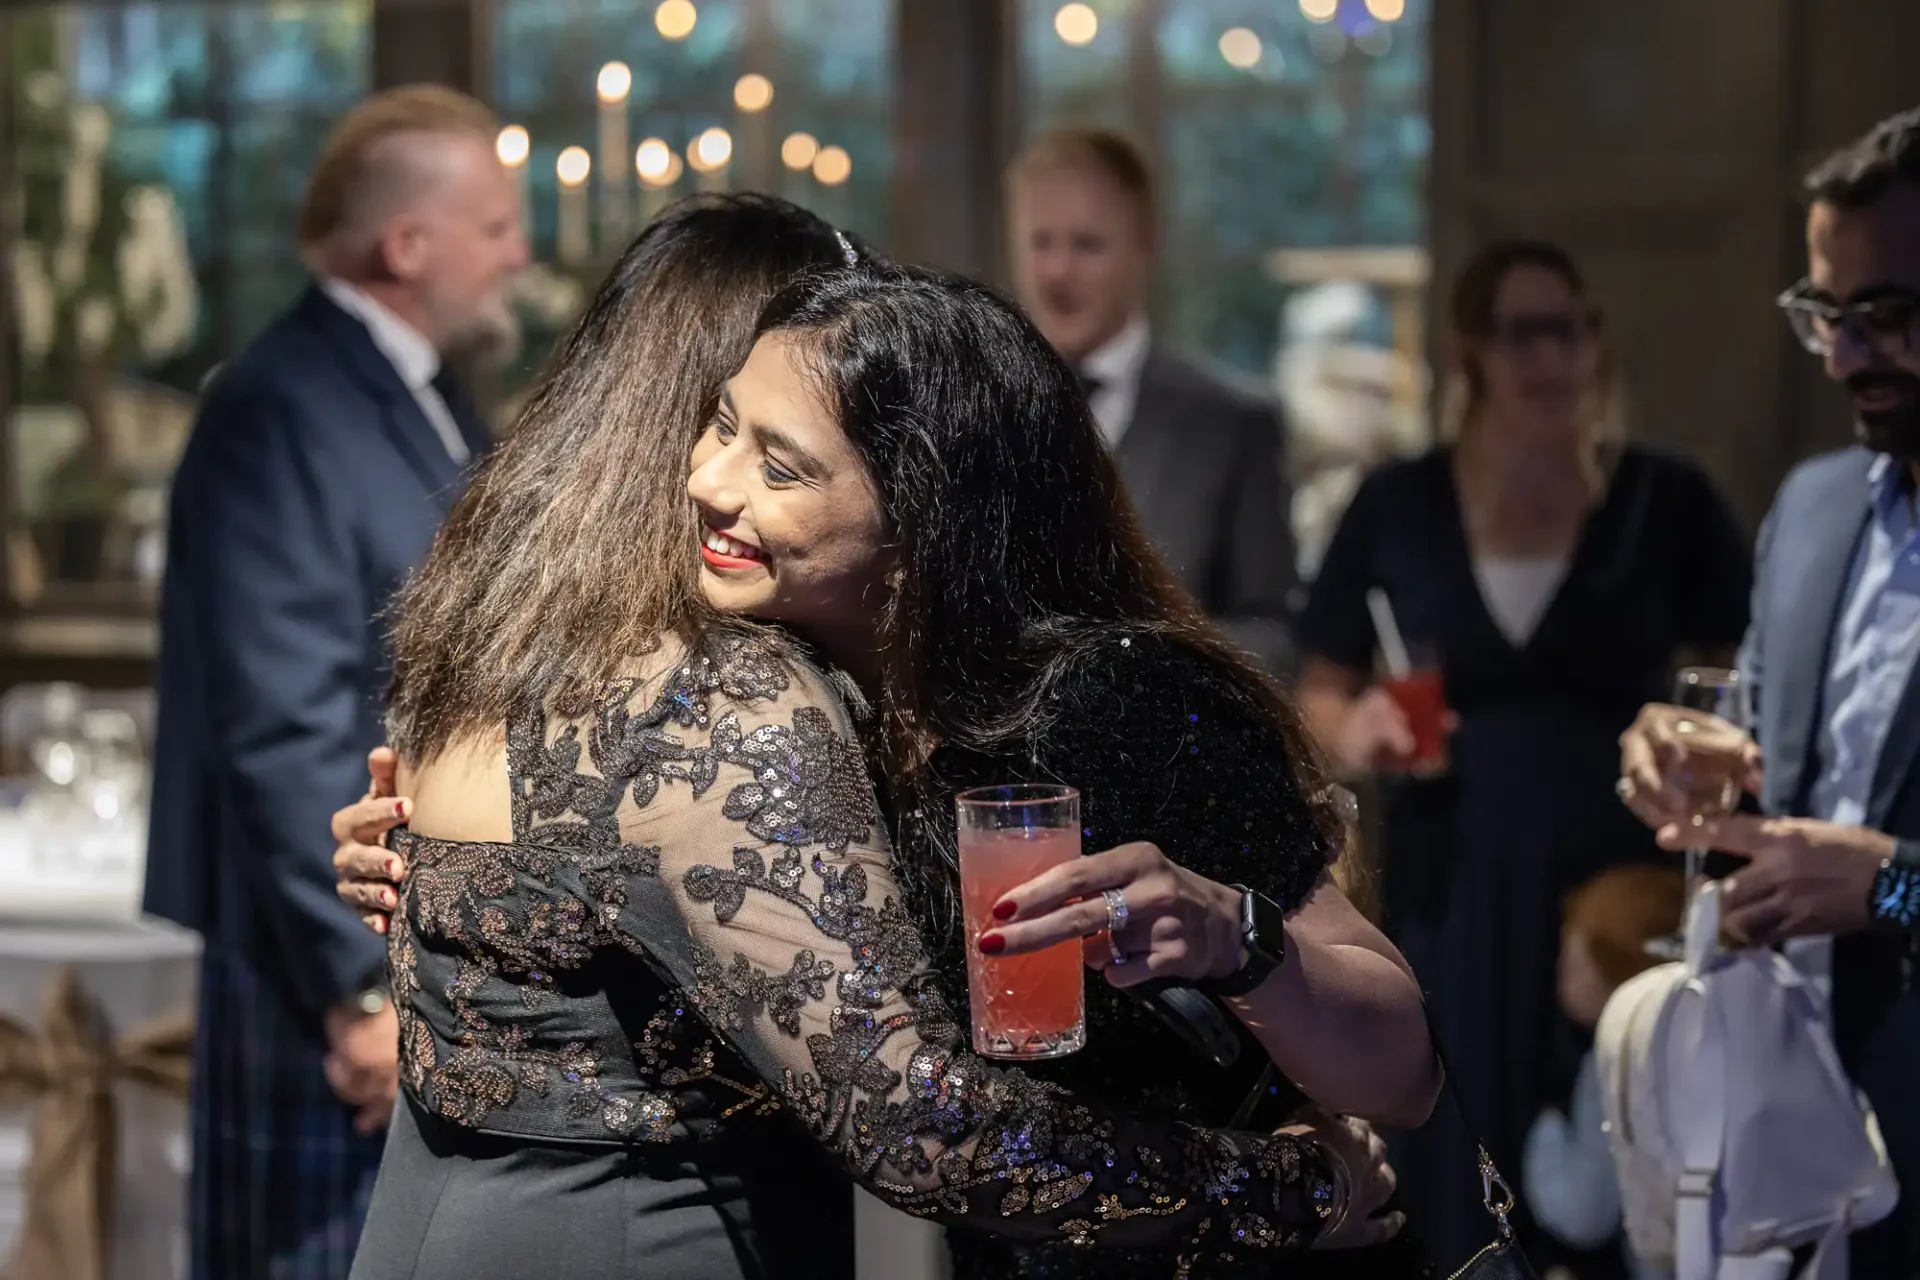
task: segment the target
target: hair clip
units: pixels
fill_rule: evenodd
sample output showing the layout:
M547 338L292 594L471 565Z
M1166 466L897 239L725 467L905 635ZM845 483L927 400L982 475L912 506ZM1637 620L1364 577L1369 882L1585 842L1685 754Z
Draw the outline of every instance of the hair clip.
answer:
M850 267L856 265L858 261L858 255L852 243L844 233L836 229L834 235L839 245L843 255L845 264Z

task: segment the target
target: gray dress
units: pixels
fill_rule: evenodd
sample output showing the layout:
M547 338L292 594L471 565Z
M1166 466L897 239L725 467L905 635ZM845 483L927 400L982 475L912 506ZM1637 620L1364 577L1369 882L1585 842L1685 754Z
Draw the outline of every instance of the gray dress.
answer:
M846 1177L821 1170L826 1158L897 1209L999 1235L1128 1249L1181 1242L1196 1251L1305 1248L1328 1214L1334 1191L1321 1148L1298 1139L1142 1121L968 1053L906 912L862 754L825 677L746 638L723 638L605 691L593 712L569 721L535 712L508 727L513 840L461 844L399 833L410 870L390 934L389 970L400 1020L403 1109L392 1131L354 1274L356 1280L474 1280L544 1274L576 1280L656 1275L692 1280L850 1275L851 1214Z

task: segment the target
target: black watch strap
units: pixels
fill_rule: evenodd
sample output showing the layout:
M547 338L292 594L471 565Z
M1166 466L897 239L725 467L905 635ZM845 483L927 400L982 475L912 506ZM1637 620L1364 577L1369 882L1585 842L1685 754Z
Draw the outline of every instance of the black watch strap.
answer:
M1249 994L1263 984L1285 960L1285 939L1284 912L1266 897L1244 886L1236 885L1241 895L1241 940L1244 953L1243 962L1237 970L1220 978L1203 980L1195 985L1207 994L1220 998L1238 998Z

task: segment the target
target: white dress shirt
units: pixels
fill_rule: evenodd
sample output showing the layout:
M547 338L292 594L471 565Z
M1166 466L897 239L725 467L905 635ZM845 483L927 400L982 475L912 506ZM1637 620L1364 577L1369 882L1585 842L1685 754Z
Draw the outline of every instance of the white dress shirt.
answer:
M1568 557L1474 557L1473 565L1475 577L1488 611L1501 631L1515 648L1522 648L1527 644L1558 590L1569 566Z
M364 291L338 278L324 277L319 284L330 299L365 325L376 347L386 356L414 397L454 462L464 465L472 454L449 407L433 383L441 368L441 358L436 348L423 334Z
M1141 376L1150 346L1151 337L1149 323L1142 314L1131 319L1122 330L1079 363L1078 372L1097 385L1088 402L1109 448L1116 448L1132 421L1136 407Z

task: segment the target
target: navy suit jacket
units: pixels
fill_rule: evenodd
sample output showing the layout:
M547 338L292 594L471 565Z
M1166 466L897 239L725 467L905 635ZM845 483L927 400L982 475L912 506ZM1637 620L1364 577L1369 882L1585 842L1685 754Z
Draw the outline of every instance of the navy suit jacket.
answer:
M148 910L192 928L251 966L298 1011L313 1016L364 987L383 965L383 945L335 895L329 815L366 791L366 752L383 741L383 697L390 667L380 614L404 579L422 560L464 477L411 392L362 324L314 287L214 379L206 394L173 484L157 675L158 717L145 898ZM442 379L443 392L476 457L487 443L472 406Z
M1133 418L1115 449L1116 462L1142 526L1187 589L1228 636L1282 675L1291 675L1296 661L1290 630L1291 594L1298 584L1282 428L1274 405L1155 345L1142 368Z
M1874 454L1854 448L1815 458L1797 468L1783 483L1759 536L1751 625L1740 663L1755 687L1756 735L1766 754L1762 806L1769 813L1806 816L1812 787L1821 770L1817 749L1832 645L1855 552L1867 527L1871 506L1868 473ZM1906 1276L1920 1273L1920 1075L1920 1003L1913 992L1905 945L1891 938L1864 933L1835 940L1833 1014L1837 1045L1848 1069L1873 1103L1904 1193L1894 1218L1856 1239L1852 1269L1855 1276ZM1867 824L1903 839L1920 838L1920 675L1911 675L1878 760L1866 817Z

